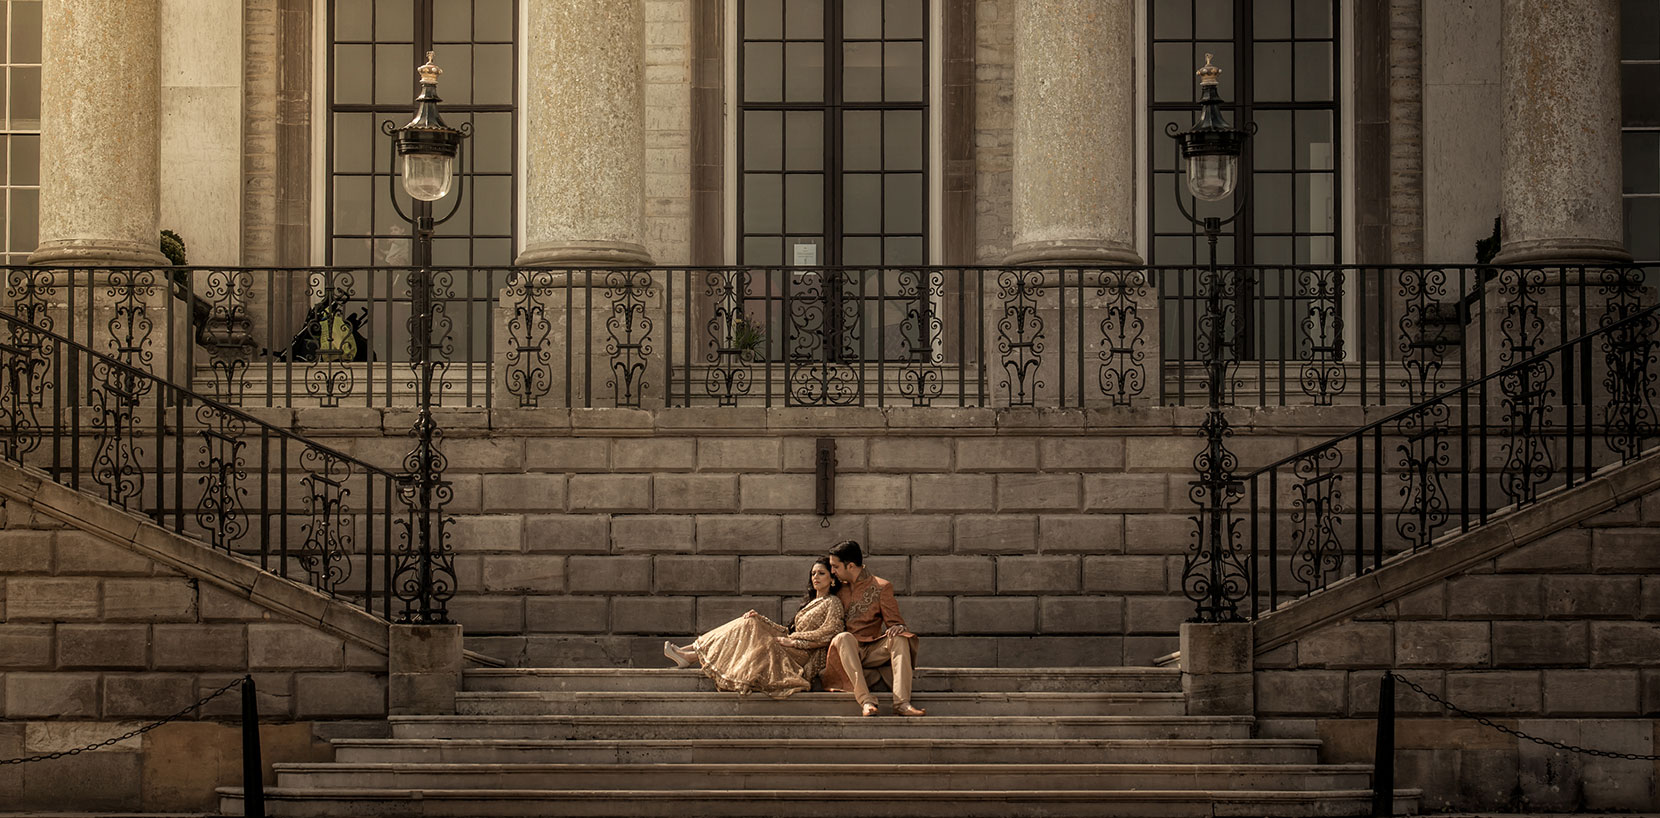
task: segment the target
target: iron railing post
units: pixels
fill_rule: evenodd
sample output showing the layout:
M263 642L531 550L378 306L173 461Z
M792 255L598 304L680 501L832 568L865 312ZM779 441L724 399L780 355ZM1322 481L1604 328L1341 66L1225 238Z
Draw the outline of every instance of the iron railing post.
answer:
M263 778L256 685L251 675L245 677L241 692L241 722L244 818L265 818Z
M1227 448L1226 439L1233 432L1223 410L1226 399L1228 359L1224 333L1227 329L1224 278L1217 259L1217 244L1223 221L1217 217L1207 217L1201 222L1209 244L1209 263L1205 273L1205 313L1199 324L1201 352L1204 356L1207 379L1207 411L1200 430L1206 445L1194 461L1197 478L1191 483L1190 496L1197 504L1195 540L1184 563L1183 587L1187 595L1197 605L1193 622L1238 621L1239 602L1250 586L1244 566L1239 559L1231 508L1239 501L1241 487L1234 477L1238 458Z
M1394 814L1394 750L1395 714L1395 678L1393 672L1385 671L1380 682L1377 716L1376 741L1374 760L1372 817L1385 818Z

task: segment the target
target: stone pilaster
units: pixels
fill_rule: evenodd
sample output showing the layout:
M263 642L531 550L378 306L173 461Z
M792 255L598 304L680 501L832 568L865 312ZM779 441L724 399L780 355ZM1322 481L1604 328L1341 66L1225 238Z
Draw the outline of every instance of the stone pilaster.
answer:
M1141 264L1134 246L1134 143L1136 107L1133 4L1127 0L1047 0L1017 5L1015 20L1015 107L1013 181L1013 247L1005 260L1011 264Z
M528 36L527 195L525 248L517 261L524 265L648 265L653 262L644 245L644 14L641 0L530 0Z
M159 168L158 127L158 0L54 0L44 5L43 39L40 245L30 258L32 264L104 266L167 265L158 248Z
M427 715L454 714L456 694L460 689L463 664L462 625L391 625L388 629L388 713L394 715L412 714Z
M1621 188L1619 37L1619 3L1614 0L1505 0L1503 10L1503 78L1504 115L1497 135L1503 140L1503 245L1496 264L1626 262L1631 258L1624 245Z
M1254 715L1255 707L1253 670L1254 666L1253 627L1251 623L1199 623L1187 622L1180 625L1180 645L1183 689L1188 715Z

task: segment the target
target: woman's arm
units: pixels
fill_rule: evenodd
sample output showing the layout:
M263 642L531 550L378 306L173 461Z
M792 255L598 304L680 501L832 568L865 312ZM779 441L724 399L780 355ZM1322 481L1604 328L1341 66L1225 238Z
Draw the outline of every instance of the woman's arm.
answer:
M785 637L787 646L799 648L816 648L825 646L844 627L842 607L836 597L829 597L818 609L809 613L808 621L800 623L801 628Z

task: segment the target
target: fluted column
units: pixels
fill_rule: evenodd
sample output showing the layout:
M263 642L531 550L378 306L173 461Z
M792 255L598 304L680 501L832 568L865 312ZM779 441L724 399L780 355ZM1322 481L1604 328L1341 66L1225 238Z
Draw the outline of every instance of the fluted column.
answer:
M1505 0L1503 7L1503 119L1498 134L1503 140L1503 246L1495 261L1500 264L1624 262L1631 258L1624 245L1621 182L1619 3L1615 0Z
M1012 264L1141 264L1134 242L1136 96L1133 4L1128 0L1045 0L1016 4L1015 29L1016 42L1012 249L1006 260Z
M644 245L644 142L643 135L644 25L642 0L530 0L528 41L527 178L526 244L518 263L529 265L648 265L652 261Z
M158 0L49 0L44 4L43 35L40 244L29 260L33 264L110 266L168 264L158 249L159 169L158 112Z

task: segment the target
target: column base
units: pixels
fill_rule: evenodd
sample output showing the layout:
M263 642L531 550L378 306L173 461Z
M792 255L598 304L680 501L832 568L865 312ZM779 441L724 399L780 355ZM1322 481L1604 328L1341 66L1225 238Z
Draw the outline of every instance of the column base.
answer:
M1562 238L1558 239L1538 239L1504 243L1492 264L1501 266L1547 264L1623 264L1632 262L1632 257L1621 242L1603 239L1579 238Z
M158 246L112 239L59 239L43 242L28 258L28 264L46 266L171 266L171 261L161 254Z
M650 254L643 245L627 242L597 241L567 241L542 243L528 247L519 255L516 264L524 266L651 266L653 262Z
M1026 266L1140 266L1145 262L1132 246L1116 242L1082 239L1058 239L1016 244L1004 259L1004 264Z

